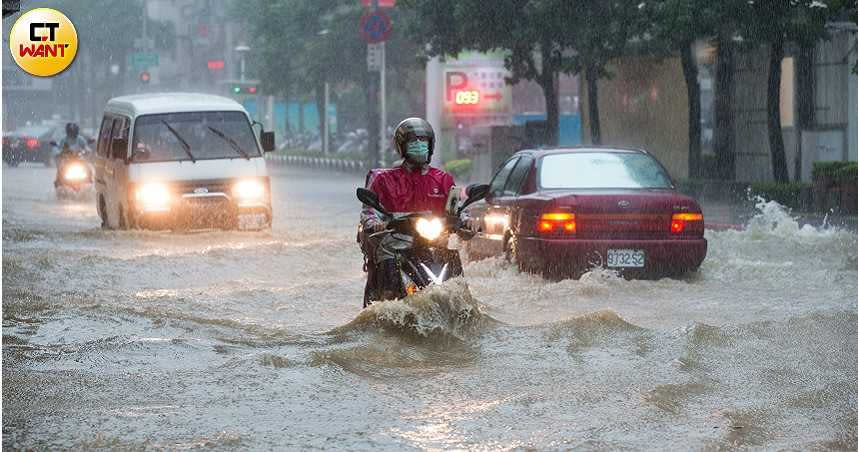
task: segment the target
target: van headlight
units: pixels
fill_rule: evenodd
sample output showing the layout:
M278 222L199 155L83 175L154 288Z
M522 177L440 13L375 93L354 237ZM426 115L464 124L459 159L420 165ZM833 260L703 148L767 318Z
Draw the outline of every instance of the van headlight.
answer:
M443 224L439 218L419 218L416 223L416 229L419 235L430 241L437 239L443 231Z
M166 185L159 183L149 183L141 186L136 190L136 199L143 211L166 211L170 209L171 195Z
M84 180L87 178L87 172L82 164L75 163L67 166L65 170L63 175L64 179L69 181L76 182Z
M238 198L240 203L245 203L262 202L265 192L265 188L259 180L249 179L240 181L233 186L233 195Z

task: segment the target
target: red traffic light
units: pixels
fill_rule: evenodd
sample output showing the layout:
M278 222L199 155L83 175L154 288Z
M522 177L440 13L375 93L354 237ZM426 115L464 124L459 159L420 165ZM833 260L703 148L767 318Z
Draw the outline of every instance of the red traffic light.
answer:
M250 86L246 88L247 93L252 94L256 94L257 92L257 87L255 86Z
M207 65L208 69L213 70L221 70L225 68L225 61L221 59L217 59L213 60L209 60L207 61Z
M139 77L140 81L144 83L148 83L150 81L151 77L150 73L148 71L144 71L140 73Z

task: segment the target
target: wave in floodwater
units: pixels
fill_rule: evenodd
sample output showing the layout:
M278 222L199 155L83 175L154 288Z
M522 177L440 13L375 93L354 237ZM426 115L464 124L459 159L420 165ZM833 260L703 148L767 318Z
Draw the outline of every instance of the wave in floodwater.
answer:
M487 325L493 322L492 318L482 312L479 305L472 295L465 281L460 277L439 286L434 286L403 299L375 303L360 312L355 319L347 324L332 330L332 334L347 334L353 332L364 332L372 330L380 330L404 337L420 339L425 338L434 338L466 340L476 335Z

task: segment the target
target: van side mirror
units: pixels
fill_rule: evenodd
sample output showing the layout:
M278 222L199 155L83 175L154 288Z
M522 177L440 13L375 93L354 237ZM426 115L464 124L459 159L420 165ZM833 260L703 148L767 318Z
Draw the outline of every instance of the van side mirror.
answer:
M260 139L262 147L265 152L272 152L275 148L275 136L273 131L269 131L267 132L263 131L260 135Z

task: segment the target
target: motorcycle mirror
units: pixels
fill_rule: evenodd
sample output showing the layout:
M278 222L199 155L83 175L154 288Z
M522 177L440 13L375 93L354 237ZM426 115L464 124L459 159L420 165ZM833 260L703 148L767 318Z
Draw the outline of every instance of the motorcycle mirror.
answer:
M460 213L468 206L480 200L484 199L487 195L489 191L489 184L472 184L466 187L466 191L468 196L467 199L459 209Z
M378 199L377 195L373 192L367 189L358 187L356 191L357 198L363 203L377 210L386 216L390 216L390 213L385 210Z

